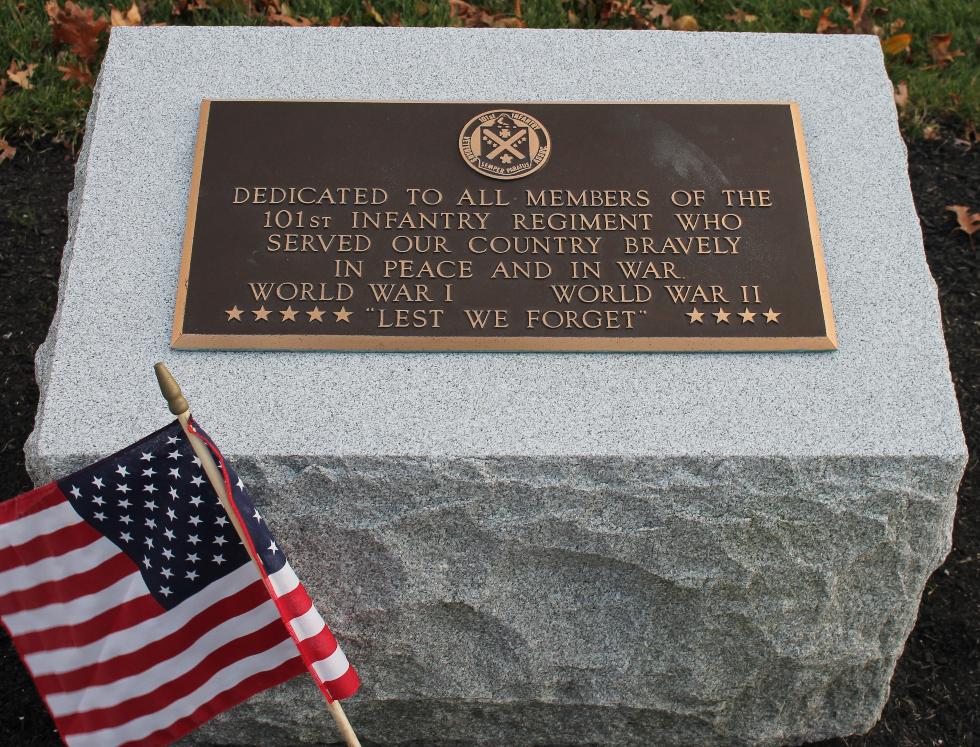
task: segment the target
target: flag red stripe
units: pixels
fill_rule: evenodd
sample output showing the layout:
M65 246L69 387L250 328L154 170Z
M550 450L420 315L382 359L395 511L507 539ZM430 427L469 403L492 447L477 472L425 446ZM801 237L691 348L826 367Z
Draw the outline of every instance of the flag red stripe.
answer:
M40 584L25 590L10 593L0 597L0 614L6 614L38 608L48 604L67 602L104 589L128 575L132 574L136 567L129 557L121 552L96 567L84 572Z
M328 657L337 649L338 645L329 627L325 625L322 631L318 634L299 643L299 649L306 660L311 664Z
M188 672L148 693L114 705L77 714L61 717L56 720L60 733L64 736L115 727L154 712L188 695L203 685L219 671L240 660L263 652L280 643L288 637L281 620L274 620L267 625L229 642L213 651Z
M359 678L353 667L349 666L344 674L340 677L327 683L320 684L320 689L325 692L334 699L341 700L351 696L359 690L360 682Z
M178 654L193 644L203 635L223 622L245 613L269 600L262 581L256 580L253 584L207 608L173 633L157 641L149 641L144 648L68 672L35 677L35 682L42 692L51 693L76 691L84 687L102 685L146 670Z
M20 545L0 550L0 571L5 571L15 567L29 565L48 557L58 556L90 544L102 536L96 529L83 520L73 525L67 526L50 533L42 535Z
M297 587L285 595L277 598L277 605L283 617L283 619L287 621L305 614L313 605L312 600L301 583Z
M165 610L150 594L146 595L117 606L81 624L60 626L24 634L17 636L14 640L22 656L42 651L86 645L102 638L109 632L118 631L162 614Z
M0 504L0 524L20 519L51 507L66 500L65 496L61 493L56 482L52 482Z
M153 733L144 738L125 743L119 747L156 747L167 745L192 731L208 720L270 687L274 686L303 673L306 669L298 657L289 660L273 669L258 673L242 680L233 687L223 692L207 703L201 706L188 716L178 720L166 728Z

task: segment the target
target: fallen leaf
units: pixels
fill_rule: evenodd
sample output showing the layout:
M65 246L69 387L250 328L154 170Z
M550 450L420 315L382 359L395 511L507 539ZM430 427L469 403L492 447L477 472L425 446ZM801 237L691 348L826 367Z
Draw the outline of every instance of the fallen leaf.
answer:
M34 85L29 82L37 66L35 62L22 67L18 61L12 60L6 74L9 80L24 89L32 89Z
M935 34L930 38L929 49L930 55L935 63L933 67L944 67L954 61L956 57L966 56L964 52L960 50L950 50L950 46L952 42L952 33L944 33L942 34Z
M971 236L980 229L980 213L972 212L970 207L962 205L947 205L944 210L955 213L958 224L958 229Z
M737 24L748 24L753 23L759 18L755 15L746 13L745 11L737 7L733 13L725 15L725 19L733 22Z
M303 16L298 16L294 17L291 9L287 3L280 3L279 0L269 0L266 5L267 18L272 22L294 27L307 27L315 25L316 19Z
M349 25L349 17L345 15L337 15L332 17L327 21L327 25L331 27L337 27Z
M829 19L833 9L832 7L827 7L821 14L816 27L815 32L819 34L832 32L840 29L840 27Z
M382 26L386 25L384 18L377 10L369 0L363 0L363 7L365 11L369 16L377 25Z
M139 26L142 22L141 14L134 0L130 8L125 14L111 6L110 17L111 26Z
M4 139L0 137L0 163L6 160L11 160L16 153L17 149L12 146Z
M812 19L816 10L809 8L799 8L798 11L799 15L805 19Z
M644 4L643 9L647 19L651 22L655 22L659 20L662 28L667 29L671 28L673 20L670 14L671 4L667 4L656 2L649 2Z
M452 25L470 28L487 28L491 27L504 28L522 28L527 26L522 19L504 14L492 14L481 7L461 0L450 0L450 20Z
M672 30L687 31L698 31L700 27L695 17L690 15L685 15L674 20L670 27Z
M909 95L907 83L904 80L899 82L894 91L894 99L897 107L900 109L904 108L908 103L909 99Z
M80 88L85 87L91 87L94 82L94 78L86 63L80 62L75 65L63 66L59 66L56 68L64 74L62 80L70 80L75 81Z
M92 8L83 9L71 0L66 0L64 8L59 7L57 0L50 0L45 4L55 43L65 43L80 59L88 61L94 60L99 50L99 38L109 26L109 22L103 14L96 18Z
M909 51L912 39L912 35L907 33L893 35L881 41L882 48L885 53L891 55L895 55Z
M939 125L934 124L924 126L922 135L925 140L936 141L941 139Z

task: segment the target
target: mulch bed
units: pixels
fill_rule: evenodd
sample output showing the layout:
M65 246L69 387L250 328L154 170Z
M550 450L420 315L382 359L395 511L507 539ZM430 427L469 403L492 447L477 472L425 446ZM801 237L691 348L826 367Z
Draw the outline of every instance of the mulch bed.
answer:
M952 144L921 141L909 147L912 186L923 229L928 260L939 287L950 361L972 458L961 486L952 553L928 582L918 620L893 679L891 695L880 723L867 735L823 742L820 747L873 747L968 746L980 743L980 526L977 456L980 451L980 237L974 249L944 207L951 204L976 205L980 189L980 149L968 151ZM32 357L46 333L55 309L60 258L67 231L66 201L73 179L73 162L62 147L28 149L24 147L13 161L0 165L0 374L5 392L0 406L0 501L32 487L23 464L23 444L32 427L37 400ZM50 718L6 637L0 643L0 745L60 745ZM867 219L875 219L872 205Z

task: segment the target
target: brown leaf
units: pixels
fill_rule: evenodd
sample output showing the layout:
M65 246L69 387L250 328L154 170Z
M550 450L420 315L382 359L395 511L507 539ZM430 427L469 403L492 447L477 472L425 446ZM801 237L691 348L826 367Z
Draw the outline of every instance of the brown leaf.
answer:
M952 42L952 33L945 33L943 34L935 34L931 37L929 45L929 51L934 63L933 67L944 67L954 61L956 57L966 56L964 52L960 50L950 50L950 46Z
M737 7L733 13L725 15L725 19L733 22L737 24L748 24L753 23L759 18L755 15L746 13L745 11Z
M833 9L832 7L827 7L821 14L816 27L815 32L819 34L833 32L839 30L840 27L829 19Z
M22 67L18 61L12 60L6 74L9 80L25 90L33 88L33 84L29 82L37 66L35 62Z
M963 205L947 205L944 210L955 213L958 224L958 229L971 236L980 229L980 213L975 212L971 212L971 208Z
M110 16L111 26L138 26L142 24L142 20L140 12L134 0L130 8L125 14L111 6Z
M670 29L673 20L670 14L671 4L665 4L657 2L648 2L644 4L642 9L650 22L655 22L659 20L663 29Z
M474 28L507 27L514 28L527 26L522 19L504 14L491 14L481 7L461 0L450 0L450 20L452 25Z
M810 8L799 8L798 11L799 15L805 19L812 19L815 13L815 10Z
M895 55L909 51L912 39L912 35L907 33L903 33L893 35L881 41L882 48L885 53L891 55Z
M925 140L933 141L937 141L941 139L940 129L938 125L934 124L924 126L922 135Z
M62 80L71 80L75 81L79 88L90 87L94 84L94 78L87 64L82 61L74 65L64 66L59 66L56 68L64 74Z
M71 0L66 0L63 10L58 4L57 0L49 0L45 5L55 42L66 44L80 59L88 61L94 60L99 50L99 38L109 26L109 21L101 14L97 19L92 8L83 9Z
M907 83L904 80L899 82L894 91L894 99L897 107L900 109L904 108L908 103L909 99L909 95Z
M332 17L327 21L327 25L331 27L337 27L349 25L349 17L345 15L337 15Z
M16 149L12 146L4 139L0 137L0 163L6 160L11 160L16 153Z
M700 27L695 17L690 15L685 15L674 20L670 27L672 30L687 31L698 31Z

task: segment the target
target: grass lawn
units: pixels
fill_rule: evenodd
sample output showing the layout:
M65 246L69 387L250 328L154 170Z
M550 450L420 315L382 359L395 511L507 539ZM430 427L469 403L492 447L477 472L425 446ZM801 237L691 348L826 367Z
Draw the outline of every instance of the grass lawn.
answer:
M107 42L109 24L288 25L525 26L539 28L633 28L638 33L653 33L662 28L734 31L874 33L884 40L889 73L897 87L903 127L908 138L944 136L974 142L980 115L980 1L969 0L853 0L853 4L829 0L676 0L670 5L642 0L517 0L486 0L480 5L451 0L201 0L145 0L128 7L121 0L114 14L112 3L101 0L79 0L77 4L56 0L0 0L0 64L7 66L0 92L0 161L4 160L4 145L52 139L74 148L80 139L95 77Z

